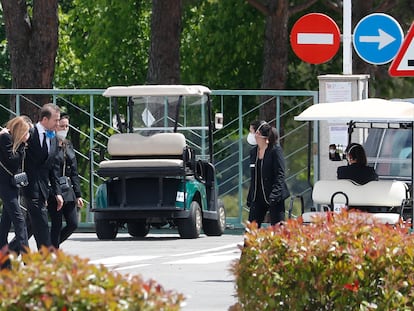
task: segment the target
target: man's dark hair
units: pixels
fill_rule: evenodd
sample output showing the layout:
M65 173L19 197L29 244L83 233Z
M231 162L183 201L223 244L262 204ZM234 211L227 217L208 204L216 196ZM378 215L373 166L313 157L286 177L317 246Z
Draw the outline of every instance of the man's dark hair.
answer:
M56 104L50 103L43 105L40 110L39 116L39 120L41 120L45 117L48 119L50 119L52 115L52 112L60 112L60 109Z

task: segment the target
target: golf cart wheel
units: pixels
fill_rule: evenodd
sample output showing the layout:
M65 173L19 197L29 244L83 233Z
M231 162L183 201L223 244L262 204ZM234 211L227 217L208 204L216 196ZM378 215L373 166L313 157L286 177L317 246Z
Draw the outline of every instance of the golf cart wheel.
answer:
M203 229L204 233L208 236L221 236L224 232L226 225L226 215L224 205L222 201L219 201L218 204L217 213L218 219L214 220L210 219L203 219Z
M103 220L101 219L99 220L95 220L95 226L96 232L98 239L102 240L106 240L115 239L118 232L118 225L116 221L107 220Z
M148 234L150 229L150 225L146 223L146 220L142 220L140 221L128 222L127 225L127 229L129 234L133 237L144 237Z
M197 201L192 201L190 207L190 214L188 218L184 219L180 219L178 222L178 230L181 238L191 239L198 238L200 234L202 226L202 217L200 205Z

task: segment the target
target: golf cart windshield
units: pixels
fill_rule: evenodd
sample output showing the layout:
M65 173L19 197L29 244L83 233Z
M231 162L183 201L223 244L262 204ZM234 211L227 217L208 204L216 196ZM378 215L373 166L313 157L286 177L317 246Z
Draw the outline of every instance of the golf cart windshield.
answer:
M135 86L121 86L111 87L106 90L103 95L110 98L114 108L114 125L122 132L138 133L145 136L149 136L163 132L180 132L184 134L188 144L196 150L199 150L199 155L206 155L208 146L207 141L211 140L212 131L211 112L211 104L209 98L210 91L207 87L198 85L139 85Z
M113 97L116 102L118 97L126 97L128 109L125 117L120 110L115 108L116 119L115 122L123 122L128 128L128 132L138 132L143 135L151 135L157 132L171 132L208 129L209 121L208 105L206 105L210 91L207 87L195 85L196 86L174 85L138 85L140 86L116 87L111 87L106 90L103 95L107 97ZM117 101L114 106L118 106Z

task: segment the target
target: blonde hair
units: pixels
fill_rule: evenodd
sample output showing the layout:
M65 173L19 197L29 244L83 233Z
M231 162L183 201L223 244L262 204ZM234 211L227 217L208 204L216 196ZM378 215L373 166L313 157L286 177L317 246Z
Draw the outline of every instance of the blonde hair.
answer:
M13 118L7 122L6 127L10 132L10 134L12 137L13 144L12 149L13 154L15 154L18 148L24 141L29 131L30 127L29 123L27 121L26 117L21 116Z

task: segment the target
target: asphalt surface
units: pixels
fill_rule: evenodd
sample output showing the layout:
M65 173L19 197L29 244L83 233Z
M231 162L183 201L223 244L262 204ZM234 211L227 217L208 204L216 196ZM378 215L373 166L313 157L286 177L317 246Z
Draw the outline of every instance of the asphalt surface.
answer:
M119 233L115 240L98 240L95 233L75 233L61 245L61 249L67 253L90 259L91 264L102 264L111 270L126 274L140 275L144 280L153 279L162 285L165 289L183 293L187 299L181 309L185 311L213 311L226 310L237 301L235 290L234 277L230 270L233 263L240 258L240 246L243 242L242 230L228 231L220 237L209 237L202 235L197 239L180 239L178 233L173 230L161 231L151 232L146 238L132 238L126 233ZM31 249L36 250L33 238L30 241Z

